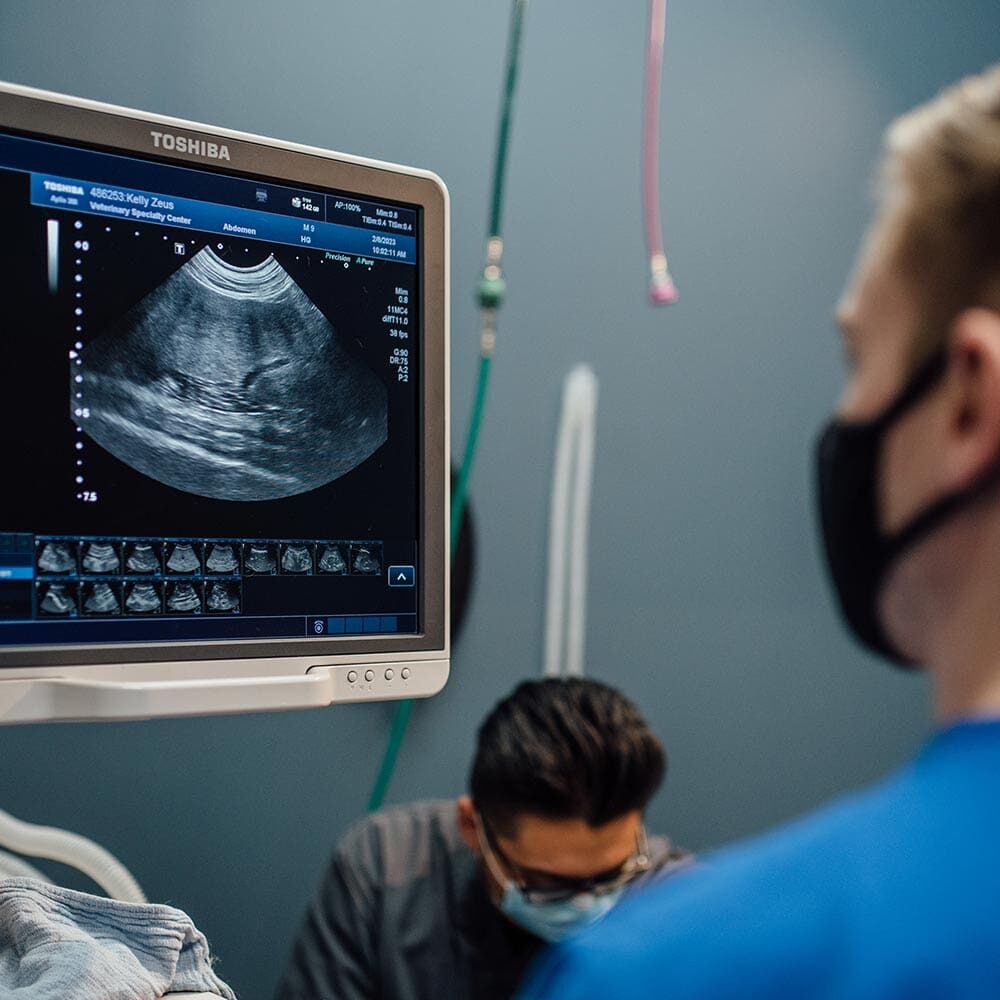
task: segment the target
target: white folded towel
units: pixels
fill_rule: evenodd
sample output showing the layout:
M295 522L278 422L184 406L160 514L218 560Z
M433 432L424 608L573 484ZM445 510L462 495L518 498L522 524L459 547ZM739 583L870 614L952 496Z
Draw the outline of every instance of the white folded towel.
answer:
M0 879L0 1000L156 1000L171 992L207 993L231 1000L236 996L213 972L207 940L183 911L165 905L124 903L23 878Z

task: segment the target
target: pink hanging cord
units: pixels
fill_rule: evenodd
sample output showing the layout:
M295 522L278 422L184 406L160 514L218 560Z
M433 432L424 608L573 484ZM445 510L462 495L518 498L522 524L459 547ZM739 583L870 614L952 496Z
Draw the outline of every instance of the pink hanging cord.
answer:
M647 246L650 257L650 277L649 296L652 303L657 305L670 304L677 301L678 293L670 273L663 245L659 195L659 180L660 106L666 14L666 0L650 0L649 39L646 70L646 89L644 111L643 150L643 184L644 210Z

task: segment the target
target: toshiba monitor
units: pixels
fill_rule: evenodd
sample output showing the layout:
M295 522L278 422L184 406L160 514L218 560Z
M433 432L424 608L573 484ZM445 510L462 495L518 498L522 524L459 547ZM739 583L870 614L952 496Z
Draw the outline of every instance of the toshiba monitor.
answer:
M0 83L0 196L5 248L0 275L0 435L4 472L0 501L0 722L121 718L277 709L434 694L448 675L448 205L446 188L433 173Z

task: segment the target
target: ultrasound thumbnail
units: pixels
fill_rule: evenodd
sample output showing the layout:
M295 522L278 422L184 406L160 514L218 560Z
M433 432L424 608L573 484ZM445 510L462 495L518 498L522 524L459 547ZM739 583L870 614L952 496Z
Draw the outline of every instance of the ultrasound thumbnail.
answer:
M119 574L122 569L122 547L120 543L113 541L96 540L83 544L81 564L82 571L86 574Z
M72 541L48 541L36 543L36 547L39 551L37 558L37 567L40 572L46 574L71 574L77 572L77 543Z
M314 570L313 563L313 551L311 546L293 543L282 545L281 564L282 573L293 574L312 574Z
M141 575L158 575L162 573L162 546L159 542L145 541L139 541L126 544L125 549L125 565L127 573Z
M126 584L125 591L125 604L126 612L132 614L158 614L162 612L163 606L163 599L162 584L154 581L139 581Z
M187 581L179 581L167 584L166 597L166 608L168 613L197 614L201 613L203 609L201 584Z
M206 562L206 572L210 574L227 575L239 572L239 564L238 550L235 543L224 542L209 544Z
M174 574L200 574L202 569L201 557L202 549L201 543L193 542L173 542L166 545L165 555L167 572Z
M382 557L382 548L380 544L351 545L351 570L354 575L377 575L381 573Z
M48 616L66 616L76 614L78 610L78 585L74 583L42 583L37 585L38 607L41 614Z
M207 611L217 613L238 613L240 609L240 592L239 585L222 581L209 583L206 601Z
M248 575L270 575L276 573L278 565L277 546L260 543L249 543L244 545L244 572Z
M81 596L83 614L104 616L121 614L122 609L121 598L121 586L117 583L99 581L82 584Z
M336 574L345 574L349 571L345 555L345 547L338 544L327 544L322 547L318 564L319 573Z

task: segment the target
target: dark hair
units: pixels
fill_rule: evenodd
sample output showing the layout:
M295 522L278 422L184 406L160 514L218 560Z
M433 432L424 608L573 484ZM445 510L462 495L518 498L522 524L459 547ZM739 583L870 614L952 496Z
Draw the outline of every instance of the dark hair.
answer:
M470 790L474 803L487 822L506 833L512 829L519 815L529 814L558 819L581 818L594 828L634 810L644 808L660 784L667 768L664 749L631 702L614 688L586 678L532 680L521 684L492 710L480 727L470 778Z

